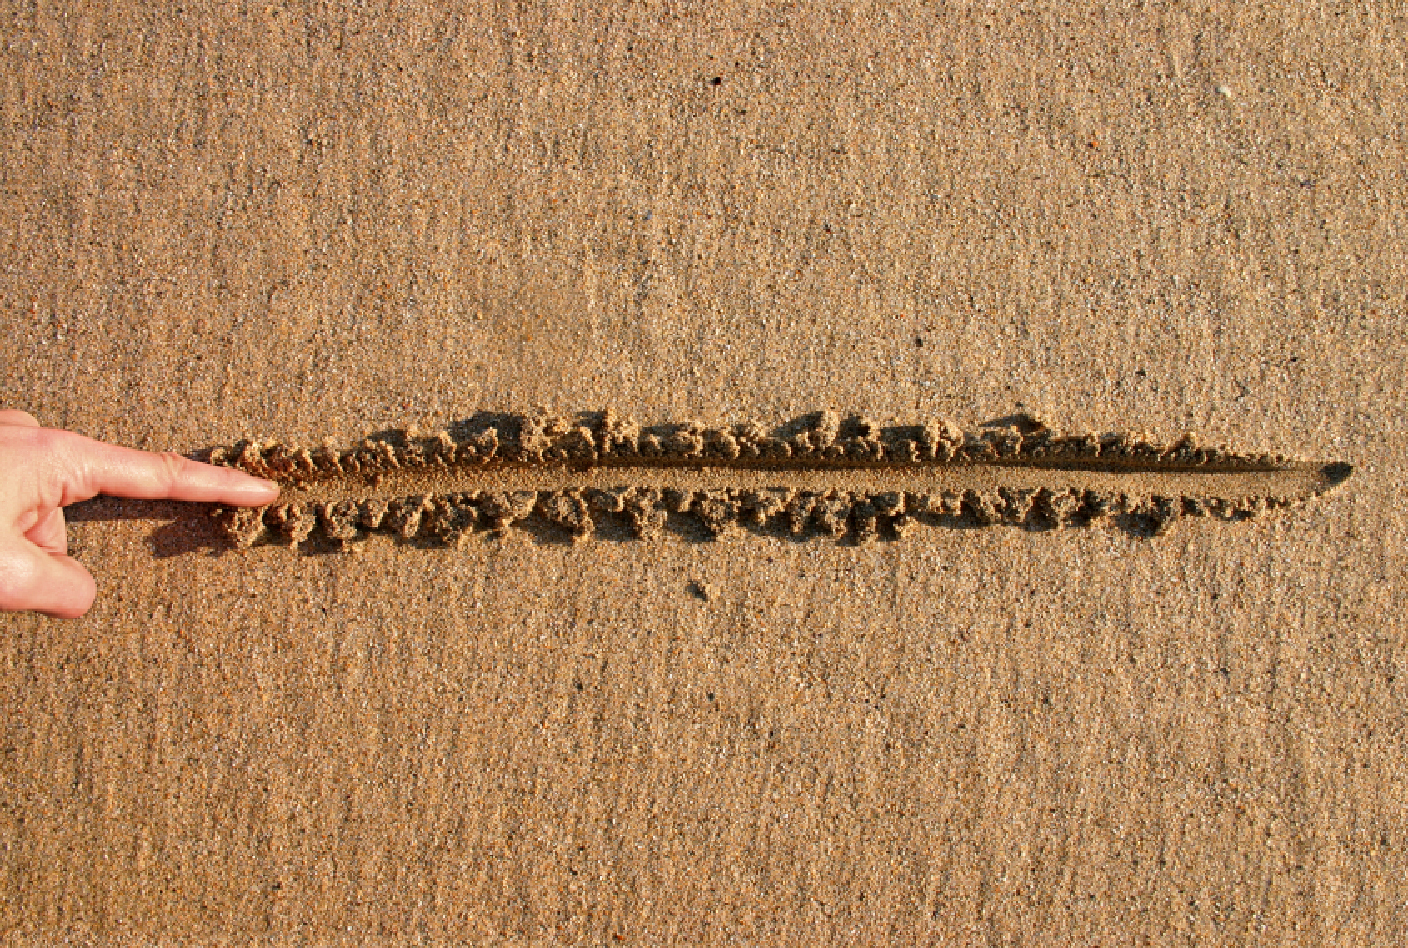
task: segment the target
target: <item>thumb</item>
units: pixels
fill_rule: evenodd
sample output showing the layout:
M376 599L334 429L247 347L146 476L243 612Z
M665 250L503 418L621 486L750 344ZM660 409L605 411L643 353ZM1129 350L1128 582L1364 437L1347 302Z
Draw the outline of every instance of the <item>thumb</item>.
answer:
M96 595L95 580L83 566L67 555L47 553L35 545L22 540L13 540L0 545L0 610L31 610L62 618L76 618L88 612Z

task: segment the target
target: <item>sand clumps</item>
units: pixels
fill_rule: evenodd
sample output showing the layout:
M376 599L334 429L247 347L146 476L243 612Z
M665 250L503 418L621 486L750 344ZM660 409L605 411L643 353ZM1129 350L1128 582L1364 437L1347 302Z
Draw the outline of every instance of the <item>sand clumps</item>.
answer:
M1232 521L1249 519L1266 510L1292 503L1274 498L1137 497L1121 493L1007 489L919 494L898 491L877 493L733 490L684 491L626 487L609 490L518 492L465 492L433 497L419 495L385 501L298 502L259 508L225 508L216 514L223 534L235 547L246 548L262 542L300 543L308 539L340 547L379 533L431 545L456 545L476 532L499 537L512 528L532 528L580 540L590 537L605 520L616 525L615 535L646 539L658 536L671 521L681 534L717 538L740 530L795 537L827 536L860 542L900 538L916 523L962 527L1009 525L1041 530L1087 525L1105 516L1140 535L1155 535L1180 516L1200 516Z
M689 421L648 427L609 411L569 419L538 414L486 416L429 436L385 435L339 450L326 446L311 449L250 441L210 452L210 462L239 468L292 487L293 499L267 507L217 510L221 532L237 548L268 542L348 548L375 533L423 544L458 545L477 532L500 537L513 528L533 529L576 541L604 531L646 540L669 528L708 539L741 530L795 537L828 536L862 542L901 537L916 523L969 527L1005 525L1044 530L1108 520L1135 534L1152 537L1181 516L1243 521L1269 509L1293 505L1295 498L1247 494L1234 497L1052 487L1004 486L922 492L902 490L801 490L787 486L789 473L864 469L899 472L926 467L1120 472L1199 471L1276 471L1289 462L1283 456L1242 454L1197 445L1187 436L1168 446L1126 435L1059 435L1026 415L975 433L946 422L882 428L864 418L822 411L771 431L751 422L716 428ZM537 490L477 489L378 496L387 476L427 471L462 476L461 486L473 486L476 471L528 470L583 471L600 469L619 474L619 486ZM700 483L699 489L632 484L632 469L680 468L687 483L696 471L761 470L776 474L777 486L766 489L719 488ZM365 486L365 496L322 501L295 497L327 481ZM1348 475L1348 465L1330 465L1332 483Z
M881 428L863 417L842 418L837 412L823 411L771 433L754 422L714 428L690 421L647 427L608 411L572 419L543 415L495 415L454 435L444 430L422 438L399 434L367 439L342 451L325 446L312 449L252 441L212 451L209 460L294 486L323 479L432 468L450 469L509 465L628 466L708 464L812 468L914 464L1014 464L1197 467L1224 470L1256 470L1283 463L1282 456L1235 454L1222 449L1197 446L1187 437L1167 446L1123 434L1060 436L1028 416L1016 416L1011 424L968 433L949 422Z

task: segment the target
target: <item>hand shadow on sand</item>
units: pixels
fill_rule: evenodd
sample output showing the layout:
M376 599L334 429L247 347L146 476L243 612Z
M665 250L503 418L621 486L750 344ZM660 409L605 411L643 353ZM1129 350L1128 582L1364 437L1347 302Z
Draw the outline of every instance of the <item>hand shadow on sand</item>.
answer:
M219 532L211 512L216 505L209 503L183 502L164 500L138 500L101 496L70 505L64 511L67 523L96 523L120 521L164 521L147 536L152 551L158 559L209 550L209 555L219 555L228 549L229 545Z

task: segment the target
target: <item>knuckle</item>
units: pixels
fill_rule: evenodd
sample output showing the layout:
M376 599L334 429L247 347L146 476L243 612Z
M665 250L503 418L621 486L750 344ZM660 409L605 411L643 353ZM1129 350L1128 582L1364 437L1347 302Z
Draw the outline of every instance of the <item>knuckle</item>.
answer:
M38 429L29 427L13 426L7 426L0 427L0 437L6 446L14 448L31 448L42 447L45 442L46 429Z
M30 448L48 462L47 468L63 480L86 469L85 439L74 433L57 429L31 429L33 433Z
M158 453L158 456L164 479L168 485L177 483L183 480L189 472L190 460L172 450Z
M79 453L78 436L71 432L55 429L24 429L29 433L28 443L31 448L48 456L62 457L67 459L76 457Z

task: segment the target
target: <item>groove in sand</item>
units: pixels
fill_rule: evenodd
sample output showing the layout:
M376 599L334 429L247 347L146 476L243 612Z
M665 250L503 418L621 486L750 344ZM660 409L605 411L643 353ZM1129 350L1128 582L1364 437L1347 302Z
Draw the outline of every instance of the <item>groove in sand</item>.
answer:
M211 460L278 480L286 490L276 506L218 511L225 534L236 547L278 540L344 547L374 532L387 532L406 539L459 543L481 529L498 534L514 526L553 525L579 539L591 535L602 520L621 520L635 537L649 537L674 521L718 537L736 526L799 535L847 535L859 541L901 534L914 523L974 526L1004 523L1039 529L1088 524L1102 516L1139 535L1152 536L1183 515L1243 521L1265 510L1300 504L1345 480L1351 468L1195 446L1188 438L1164 447L1126 436L1059 436L1026 415L980 432L964 432L948 424L884 428L824 411L770 432L749 424L713 429L689 422L645 428L607 412L570 421L543 417L486 416L425 438L396 432L340 451L248 442L211 452Z

